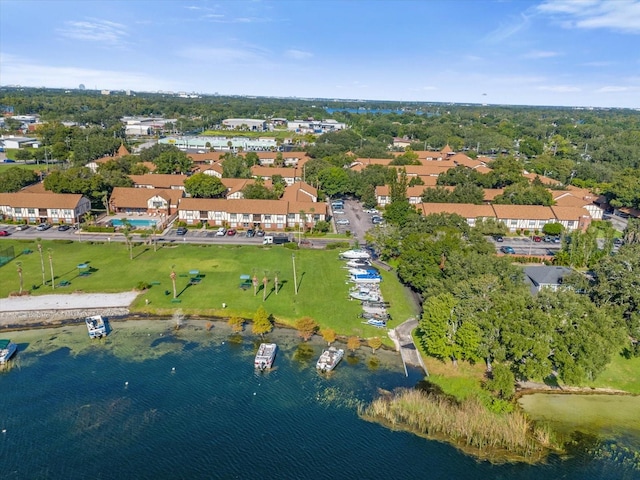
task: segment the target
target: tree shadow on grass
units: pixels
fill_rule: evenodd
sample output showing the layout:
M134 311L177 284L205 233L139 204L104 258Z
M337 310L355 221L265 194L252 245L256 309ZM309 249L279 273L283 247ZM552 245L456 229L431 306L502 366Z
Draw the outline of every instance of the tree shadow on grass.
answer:
M178 291L176 298L178 298L188 289L193 285L190 283L188 283L179 293Z

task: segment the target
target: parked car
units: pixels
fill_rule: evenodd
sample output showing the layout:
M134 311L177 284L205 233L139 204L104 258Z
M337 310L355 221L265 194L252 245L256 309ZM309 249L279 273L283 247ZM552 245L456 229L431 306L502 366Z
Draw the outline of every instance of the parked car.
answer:
M337 226L338 225L350 225L350 221L347 219L340 219L335 222Z
M232 228L230 229L228 229L226 233L227 236L232 236L236 235L236 230Z
M378 216L373 216L371 219L372 223L375 224L380 224L384 221L382 217Z
M614 240L614 245L619 246L623 245L623 240L620 238L616 237Z
M541 242L542 240L543 239L539 236L534 236L533 239L534 242Z
M29 225L27 224L21 224L16 227L16 230L21 231L27 230L29 227Z
M492 237L494 238L493 239L497 242L503 242L503 237L500 235L496 235Z
M546 235L543 239L543 241L548 243L551 242L552 242L552 237L548 235Z
M52 226L47 223L41 223L35 228L39 231L43 231L48 230Z
M515 250L510 246L502 246L500 249L501 252L507 254L515 254Z
M70 226L66 224L62 224L58 226L58 231L66 231L70 229Z
M216 235L217 236L225 236L227 232L226 228L222 227L221 227L217 230Z
M561 239L560 236L555 236L552 238L553 242L554 243L561 243Z
M0 236L9 236L9 232L5 230L0 230Z
M246 232L246 237L250 238L254 236L255 235L255 231L252 229L248 229Z
M255 234L257 234L255 235L259 237L263 237L265 236L265 232L262 230L257 230Z
M345 211L343 210L335 210L333 211L334 215L344 215L345 213Z
M177 227L176 234L179 235L186 235L188 231L189 230L185 227L179 227L178 229Z

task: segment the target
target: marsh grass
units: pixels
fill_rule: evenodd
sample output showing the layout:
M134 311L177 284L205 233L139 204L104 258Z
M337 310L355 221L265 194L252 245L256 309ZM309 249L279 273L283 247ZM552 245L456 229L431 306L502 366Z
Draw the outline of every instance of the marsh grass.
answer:
M490 412L474 397L458 402L447 397L429 394L416 390L400 389L392 394L381 396L369 405L358 410L363 419L379 422L395 429L407 430L431 438L442 439L479 458L498 463L509 461L537 462L544 458L549 449L554 448L550 431L535 425L521 412L498 414Z

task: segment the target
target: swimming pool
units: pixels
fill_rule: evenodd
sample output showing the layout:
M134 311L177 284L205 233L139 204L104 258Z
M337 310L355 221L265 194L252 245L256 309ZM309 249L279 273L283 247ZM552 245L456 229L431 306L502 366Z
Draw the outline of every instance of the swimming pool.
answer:
M147 229L153 228L157 226L157 220L135 219L126 219L129 224L136 228L140 228ZM122 219L113 219L109 222L115 227L119 227L123 225Z

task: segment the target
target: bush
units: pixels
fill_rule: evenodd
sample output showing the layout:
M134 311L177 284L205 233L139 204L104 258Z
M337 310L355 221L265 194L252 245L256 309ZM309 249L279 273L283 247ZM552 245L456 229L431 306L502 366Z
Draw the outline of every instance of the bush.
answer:
M141 281L137 283L135 287L135 290L139 291L143 291L148 289L152 287L151 286L149 283L142 281Z
M299 245L295 242L289 242L284 244L284 247L288 249L294 250L298 250L299 249Z
M349 242L343 241L339 241L341 242L334 242L328 243L325 247L326 250L332 250L345 248L349 248L350 246Z
M84 226L82 229L87 232L100 233L114 233L115 231L115 227L99 226Z

